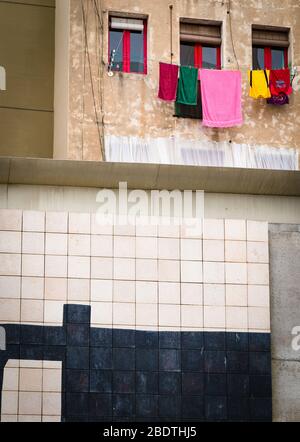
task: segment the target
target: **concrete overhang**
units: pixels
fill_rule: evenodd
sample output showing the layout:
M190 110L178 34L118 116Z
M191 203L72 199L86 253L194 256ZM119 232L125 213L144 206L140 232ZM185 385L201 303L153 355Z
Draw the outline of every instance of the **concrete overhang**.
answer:
M127 182L130 189L156 189L203 190L209 193L219 193L265 195L294 196L300 196L300 171L288 171L264 169L229 168L175 165L98 162L12 157L1 157L0 162L0 184L46 185L51 186L66 186L100 188L118 188L120 182Z

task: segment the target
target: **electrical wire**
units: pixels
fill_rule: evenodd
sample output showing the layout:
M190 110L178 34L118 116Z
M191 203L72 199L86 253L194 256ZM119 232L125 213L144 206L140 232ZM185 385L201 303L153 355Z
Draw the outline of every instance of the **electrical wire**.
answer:
M98 133L101 152L103 161L106 161L106 158L104 146L104 142L102 138L101 130L99 124L99 119L98 114L95 94L93 77L90 57L88 40L87 31L87 22L86 13L84 7L83 0L81 0L81 4L83 21L84 30L85 48L85 56L87 56L90 78L92 95L93 99L93 104L96 122Z
M232 45L233 51L237 65L239 71L240 69L240 68L236 52L235 47L233 35L232 22L231 14L232 10L231 5L231 0L228 0L228 12L229 18L230 32Z

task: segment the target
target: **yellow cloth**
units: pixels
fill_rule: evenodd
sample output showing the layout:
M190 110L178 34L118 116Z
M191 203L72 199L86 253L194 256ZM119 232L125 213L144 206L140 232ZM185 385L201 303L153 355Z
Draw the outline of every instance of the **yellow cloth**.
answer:
M250 97L257 99L260 98L270 98L271 96L269 86L270 70L253 70L253 71L248 71L248 76L250 87L250 91L249 93ZM266 72L268 80L268 82L266 81L265 72ZM251 72L252 72L252 88L251 85Z

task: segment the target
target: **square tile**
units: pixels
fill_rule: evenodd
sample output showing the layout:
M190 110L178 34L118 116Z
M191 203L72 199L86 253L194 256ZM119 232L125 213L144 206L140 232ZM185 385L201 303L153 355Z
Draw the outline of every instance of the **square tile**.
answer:
M266 242L254 242L248 241L247 244L247 261L251 263L269 263L269 252L268 243Z
M21 295L23 299L43 299L44 295L44 280L43 278L35 277L22 277L22 295Z
M157 237L158 235L158 226L155 224L146 223L143 225L136 224L136 237Z
M161 222L158 226L158 237L165 238L179 238L180 234L180 226L178 225L163 225Z
M236 262L245 263L246 261L246 241L225 241L225 260L228 262Z
M202 259L202 240L200 239L181 239L181 259L184 260L197 261L201 261Z
M67 256L56 256L46 255L45 258L45 276L48 277L67 277L67 267L68 263L67 260Z
M204 294L204 305L211 306L224 306L225 304L225 285L223 284L204 284L203 288Z
M229 306L242 306L246 307L247 305L247 285L233 285L227 284L226 287L226 305Z
M3 382L2 391L19 391L19 368L9 367L5 366L7 367L4 367L3 378Z
M127 224L128 225L121 225L115 224L114 227L114 235L117 236L135 236L135 229L136 229L135 225L131 225Z
M43 301L41 300L26 300L26 299L21 301L21 322L24 323L33 323L37 322L39 323L43 323L43 308L44 310Z
M68 278L68 291L67 298L69 302L72 301L89 301L90 297L90 280L88 279L74 279Z
M248 332L248 316L247 307L230 306L226 306L226 329L229 330L236 330Z
M215 261L224 262L224 241L222 240L203 240L203 260L206 261Z
M147 281L136 281L136 302L137 304L142 303L152 303L156 304L158 301L158 284L157 282Z
M44 303L44 322L50 324L62 324L63 322L63 312L65 301L58 301L46 300Z
M19 395L19 414L24 415L28 415L41 416L42 410L42 393L40 392L20 392Z
M114 258L114 277L115 279L126 280L135 280L135 259L129 258ZM138 272L138 263L137 265L137 274Z
M113 255L113 236L111 235L91 235L91 256L108 257L112 257Z
M44 232L45 230L45 212L35 211L24 211L23 214L23 231L36 232Z
M98 217L97 214L92 214L91 217L91 231L92 235L108 235L112 236L113 234L113 221L111 218L107 217L103 218L102 216Z
M103 326L104 325L109 325L111 326L113 322L112 309L112 303L110 302L92 302L91 305L91 326L99 325Z
M66 301L67 299L67 279L65 278L45 278L45 299L52 300L61 300Z
M248 316L249 330L262 330L269 331L270 329L270 311L269 307L248 307Z
M45 237L44 233L39 233L23 232L22 239L22 253L29 254L44 254L45 250L45 246L44 241L45 241Z
M21 274L21 255L19 254L0 254L0 275L15 276L17 276Z
M212 262L203 262L203 281L204 283L217 284L223 284L225 281L225 268L224 263Z
M72 256L90 256L91 254L91 239L90 235L70 234L68 237L68 254Z
M112 302L113 296L112 298L113 290L113 281L111 280L98 280L94 279L96 280L91 280L91 301L94 302Z
M192 327L201 328L203 327L203 307L194 305L192 306L185 305L181 305L181 326L183 327L187 327L194 328Z
M180 316L181 316L180 311L180 305L173 305L159 304L159 325L160 327L164 326L168 326L170 327L174 326L176 327L180 327L181 323Z
M4 391L2 393L2 400L1 415L18 415L18 392Z
M20 300L14 299L0 299L0 321L5 323L9 322L13 322L13 323L21 321L20 320Z
M136 238L136 257L139 258L157 259L158 255L158 241L156 237L145 237L141 236Z
M90 214L86 213L70 213L69 216L69 233L78 234L90 234L91 228L91 218Z
M20 210L4 209L0 209L0 230L9 231L21 231L22 223L22 211Z
M248 267L248 284L253 285L269 285L269 265L267 264L250 264L249 262Z
M181 281L184 282L196 283L200 283L203 281L202 266L202 262L200 261L181 261Z
M226 324L225 315L225 306L204 306L204 327L207 328L220 328L224 329Z
M113 324L123 325L127 325L135 327L135 304L133 303L113 303Z
M181 304L186 305L202 305L203 303L203 286L202 284L192 283L181 283Z
M270 303L270 291L269 286L257 285L249 285L248 288L248 305L252 307L268 307L269 309Z
M224 220L220 219L204 219L203 222L203 239L222 240L224 240Z
M0 298L8 298L6 299L13 298L20 298L21 292L20 293L21 282L21 278L18 276L0 276Z
M72 278L90 278L90 272L91 262L90 257L85 257L69 256L68 259L68 276Z
M67 233L68 229L68 213L66 212L51 212L47 211L46 214L46 232L55 233Z
M180 261L170 260L159 260L158 263L158 277L159 281L172 282L179 282L180 280Z
M0 253L21 253L21 234L22 233L18 232L0 231Z
M46 254L53 255L67 255L68 253L68 235L66 234L46 233Z
M25 276L44 276L44 255L24 255L23 253L22 258L22 275Z
M247 284L247 264L243 263L227 263L229 262L225 263L225 270L226 284Z
M60 393L48 392L44 392L43 395L43 414L55 416L61 416L61 395Z
M136 279L142 281L157 281L158 277L158 261L153 259L137 259L136 262Z
M136 325L139 326L157 326L158 324L158 309L157 304L150 304L142 303L136 305Z
M114 302L135 302L135 281L125 281L117 280L113 282L113 298Z
M201 239L203 235L203 232L202 219L192 218L188 218L183 220L183 222L181 226L181 238L190 239Z
M60 369L43 369L43 391L46 392L56 392L60 393L62 390L62 370Z
M261 241L268 242L268 223L266 222L254 221L247 220L247 240L250 241Z
M97 279L97 278L102 279L112 279L113 273L113 262L112 258L102 258L92 257L91 260L91 277Z
M246 239L246 221L244 220L227 220L229 219L225 220L225 239L228 240L236 240L245 241Z
M159 282L159 303L164 304L180 304L180 283Z
M40 369L20 368L20 381L19 390L24 392L41 392L42 390L42 379L43 371L44 370Z
M159 259L166 259L171 260L173 259L178 260L180 257L180 244L179 239L169 238L159 238L158 241L158 255Z
M135 258L135 237L133 236L114 236L114 257L123 258Z

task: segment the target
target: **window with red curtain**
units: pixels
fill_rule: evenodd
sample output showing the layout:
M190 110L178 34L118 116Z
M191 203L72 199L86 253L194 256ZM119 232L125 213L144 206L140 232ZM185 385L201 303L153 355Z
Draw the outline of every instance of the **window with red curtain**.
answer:
M281 69L288 68L288 48L276 47L265 47L253 46L253 69Z
M221 69L221 50L220 46L210 46L191 42L181 41L180 46L180 64L186 66L193 66L198 68L213 69Z
M117 25L112 26L112 22L110 17L109 36L109 63L112 69L110 70L131 73L136 73L147 74L147 20L123 19L115 19L120 21L120 27L118 30Z

